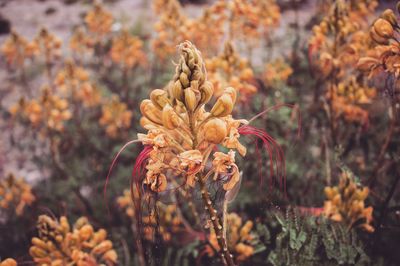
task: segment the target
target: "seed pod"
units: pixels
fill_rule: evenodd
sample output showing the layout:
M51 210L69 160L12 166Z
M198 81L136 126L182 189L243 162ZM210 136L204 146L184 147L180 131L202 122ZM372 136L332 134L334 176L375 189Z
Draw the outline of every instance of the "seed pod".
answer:
M380 18L378 19L377 19L373 25L373 28L378 35L384 38L392 38L394 33L393 27L392 26L387 20Z
M154 105L161 110L162 110L164 106L168 103L169 103L167 92L163 90L159 89L156 89L151 92L150 97L151 100Z
M382 18L386 20L394 27L398 25L396 16L395 15L393 11L394 10L388 9L386 9L381 15Z
M180 101L183 101L183 90L181 82L178 80L177 80L172 87L172 94L174 98Z
M204 139L209 142L216 144L218 144L222 142L225 138L227 136L227 132L226 123L222 120L218 118L214 118L210 120L204 125Z
M147 100L143 100L140 106L141 113L147 118L154 123L158 124L162 124L162 122L161 118L162 114L160 110L155 107L151 100L145 99Z
M221 96L220 96L214 105L210 112L213 116L218 117L222 117L228 115L232 112L233 107L233 103L232 98L231 96L225 93Z
M175 112L173 108L168 104L166 104L163 109L162 115L162 119L164 127L171 130L176 128L180 126L181 121L177 114Z
M207 81L200 87L201 98L199 104L204 104L208 103L211 98L213 94L213 86L211 82Z
M184 92L185 96L185 105L188 110L193 111L194 111L197 106L197 101L196 96L193 90L189 88L187 90L186 88Z

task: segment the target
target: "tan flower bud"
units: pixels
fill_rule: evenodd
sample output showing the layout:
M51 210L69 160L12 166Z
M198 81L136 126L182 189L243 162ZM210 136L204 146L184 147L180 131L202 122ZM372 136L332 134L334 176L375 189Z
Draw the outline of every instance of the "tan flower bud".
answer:
M394 14L393 10L389 9L386 9L381 15L382 18L386 20L394 27L398 24L397 21L396 15Z
M204 104L208 103L211 98L212 98L213 92L213 86L211 82L207 81L200 87L201 98L199 104Z
M185 105L188 110L193 111L194 111L197 106L197 101L195 93L191 88L189 88L184 90L185 96Z
M227 87L226 89L225 87L224 93L229 95L231 98L234 105L235 103L237 98L237 94L236 90L232 87Z
M93 227L91 225L87 224L88 225L84 225L79 231L79 235L83 240L87 240L92 236L93 232Z
M222 120L218 118L214 118L210 120L204 125L204 139L209 142L216 144L217 144L221 143L224 139L226 137L227 133L226 123Z
M233 98L229 95L224 93L222 96L220 96L214 105L210 112L213 116L218 117L222 117L228 115L232 112L233 106L234 105L232 99Z
M169 101L168 96L166 91L160 89L156 89L152 91L150 95L150 98L154 105L161 110L162 110L165 105L170 102Z
M36 237L33 237L32 239L32 243L33 245L38 247L44 250L48 249L47 248L47 247L46 243L42 240Z
M183 88L181 83L178 79L174 84L172 88L172 94L174 98L180 101L183 101Z
M106 252L102 257L105 261L110 262L114 264L117 262L117 258L118 258L117 254L115 250L110 250Z
M188 80L188 75L186 73L182 72L179 77L179 81L181 82L183 88L185 88L189 87L190 83L189 78Z
M112 249L112 242L109 240L105 240L93 248L92 253L95 254L101 254L111 249Z
M172 107L168 104L166 104L163 109L162 116L163 125L168 129L172 129L171 130L176 128L180 126L181 120Z
M0 263L0 266L17 266L17 262L13 259L9 258L5 260Z
M140 106L141 113L152 122L158 124L162 124L162 119L161 121L162 114L160 110L156 107L154 105L151 100L145 99L147 100L143 100Z
M386 38L392 38L394 33L393 27L392 26L387 20L380 18L378 19L377 19L373 25L373 28L377 34L381 37Z
M47 252L44 250L36 246L32 246L29 250L29 254L34 258L43 258L47 256Z

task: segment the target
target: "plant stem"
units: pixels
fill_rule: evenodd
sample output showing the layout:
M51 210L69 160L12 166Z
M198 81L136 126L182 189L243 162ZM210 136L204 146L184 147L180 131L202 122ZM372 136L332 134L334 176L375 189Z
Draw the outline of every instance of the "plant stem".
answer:
M205 209L208 213L212 223L216 236L221 252L221 256L226 265L230 266L234 266L235 264L231 255L228 249L225 237L223 235L223 228L221 220L217 214L217 210L213 207L205 182L202 178L199 178L198 182L200 186L200 190L203 202L205 206Z

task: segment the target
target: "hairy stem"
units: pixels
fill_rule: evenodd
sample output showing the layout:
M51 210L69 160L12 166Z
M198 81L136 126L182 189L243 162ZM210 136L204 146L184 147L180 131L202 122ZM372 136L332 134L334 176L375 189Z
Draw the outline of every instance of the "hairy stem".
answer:
M216 236L221 252L221 256L226 265L230 266L234 266L235 264L231 255L228 249L226 239L223 234L223 228L221 219L217 216L217 210L214 208L207 189L206 187L205 180L199 178L198 182L200 186L201 194L203 202L205 206L205 209L208 213L213 226Z

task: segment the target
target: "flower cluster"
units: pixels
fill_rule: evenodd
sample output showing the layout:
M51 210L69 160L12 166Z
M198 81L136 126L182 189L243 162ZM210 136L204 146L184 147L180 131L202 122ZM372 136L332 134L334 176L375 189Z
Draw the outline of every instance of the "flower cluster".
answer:
M22 178L16 178L13 174L9 174L6 178L0 181L0 209L15 209L15 213L19 216L23 213L25 206L30 205L35 201L35 197L31 191L31 186L25 182Z
M345 171L341 174L339 185L335 187L326 187L325 192L327 199L324 204L324 215L335 221L345 223L349 228L358 227L370 232L374 232L374 228L371 225L373 208L371 206L366 208L364 202L369 193L369 189L366 187L359 188L357 184L353 180L351 173Z
M110 53L111 53L111 59L116 63L120 64L124 67L129 69L134 67L138 65L142 65L146 63L146 56L142 49L143 47L143 43L140 39L129 34L128 30L122 30L119 36L115 37L113 40Z
M49 88L45 87L42 91L41 95L38 99L26 100L23 97L18 103L11 107L10 112L14 117L19 117L27 121L35 127L41 128L42 127L50 129L56 131L63 131L65 122L71 119L72 115L69 109L68 101L58 96L51 93Z
M85 107L90 107L97 106L101 101L101 96L100 92L95 85L90 82L89 78L89 74L86 70L81 67L79 67L72 61L68 60L65 64L65 68L59 71L56 76L54 83L56 86L59 93L64 96L82 102Z
M244 102L257 92L257 88L252 83L254 80L254 74L247 60L241 57L235 50L232 44L229 42L225 44L223 53L216 57L206 60L206 66L210 80L213 84L214 88L214 94L218 96L222 95L225 87L230 86L234 87L238 92L240 101Z
M33 47L34 47L35 55L44 58L46 64L51 64L61 57L61 50L62 42L58 37L51 33L45 28L42 28L34 39L32 43Z
M95 231L92 225L88 222L87 218L83 217L79 218L71 229L71 227L66 217L62 216L59 221L50 217L42 214L38 219L37 227L39 232L39 236L32 238L32 245L29 251L30 254L37 265L116 265L117 261L117 254L111 241L107 239L107 234L106 230L102 229Z
M119 100L119 96L113 95L109 101L102 105L102 115L99 121L100 125L106 128L106 134L111 137L115 138L121 130L130 128L132 116L132 111L127 110L127 105Z
M23 67L25 60L33 57L35 50L34 46L27 40L22 36L20 36L16 31L12 31L10 35L1 47L1 51L4 55L8 64L18 67Z
M86 14L85 21L89 31L94 35L97 41L98 41L106 35L111 32L111 27L113 23L113 17L111 13L104 9L104 7L98 2L97 1L94 5L93 9L91 10Z
M368 121L368 111L359 106L370 104L372 99L376 97L376 90L367 86L362 85L356 81L355 77L352 77L344 82L339 83L338 86L333 89L333 93L332 100L333 104L332 106L336 117L343 116L346 121L352 122L356 122L363 121L364 123Z
M378 3L374 0L361 2L357 1L344 1L340 0L335 2L334 6L320 24L313 27L313 35L309 42L309 58L314 67L318 70L322 78L326 80L326 90L325 97L330 103L331 108L330 112L333 117L338 117L338 114L343 114L345 120L356 122L363 124L367 123L368 113L365 109L365 107L360 105L370 101L376 94L369 92L374 89L368 87L363 79L361 78L351 80L354 75L358 75L354 71L354 67L361 56L367 53L370 48L370 39L365 30L367 23L366 17L372 15ZM366 101L358 101L358 97L354 98L352 93L339 93L342 91L357 91L357 93L371 98ZM340 103L334 103L339 99Z
M359 60L358 65L359 69L368 73L370 78L374 78L383 75L394 78L394 89L393 94L395 101L400 101L400 86L398 86L399 82L400 68L398 64L400 56L399 32L400 34L398 18L391 9L386 9L381 15L373 24L370 30L370 35L375 45L374 49L370 51L367 55ZM400 5L398 2L398 11L400 14Z
M269 63L266 64L263 76L266 86L273 88L275 88L278 84L285 83L292 74L293 70L282 58L278 58Z
M139 134L139 139L146 145L151 145L154 150L150 154L146 177L144 183L149 186L151 190L159 192L167 188L167 180L166 176L167 170L172 170L185 179L185 183L193 187L198 179L198 174L205 170L205 165L215 146L219 144L229 149L237 149L243 156L247 151L238 141L239 136L238 129L239 125L247 121L234 120L230 114L236 100L236 90L228 86L217 99L210 111L206 111L205 104L211 100L214 91L212 83L206 79L205 67L199 51L189 42L180 44L181 58L176 70L174 79L165 90L153 90L150 95L150 99L143 100L140 107L143 117L140 123L148 130L147 134ZM217 166L209 170L218 174L219 179L226 184L238 179L238 170L234 160L234 151L224 156L215 151L213 164Z
M225 251L225 257L230 261L229 265L233 265L225 241L222 237L222 224L214 208L206 187L207 178L214 174L214 180L226 190L231 190L240 180L239 170L235 162L235 149L244 157L246 149L239 141L239 126L248 121L232 119L231 113L236 101L236 90L228 86L221 95L216 99L211 109L207 112L206 105L212 98L214 89L212 83L208 81L204 63L200 53L191 42L187 41L179 45L181 55L173 81L163 90L159 89L153 90L150 94L150 98L142 101L140 108L142 114L141 125L147 130L147 134L137 134L140 141L150 149L145 165L147 171L143 180L136 179L137 187L145 186L154 192L162 192L172 185L177 184L188 189L199 186L202 198L218 237L219 246ZM227 153L216 151L217 144L229 149ZM171 177L173 182L168 182Z
M238 214L234 213L229 213L226 218L227 220L227 226L226 231L227 237L228 247L236 257L237 262L241 262L253 255L254 251L254 247L258 239L252 232L253 224L252 220L247 221L243 224L242 218ZM211 231L211 233L209 236L209 241L213 248L207 246L207 252L210 256L214 256L214 249L218 251L220 250L215 232Z

